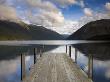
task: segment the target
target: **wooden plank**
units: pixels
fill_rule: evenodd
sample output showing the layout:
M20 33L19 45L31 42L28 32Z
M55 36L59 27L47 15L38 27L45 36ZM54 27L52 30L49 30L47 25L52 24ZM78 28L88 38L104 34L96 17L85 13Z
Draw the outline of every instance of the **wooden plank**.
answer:
M25 81L27 82L91 82L90 78L89 80L87 76L86 77L78 66L77 68L77 66L70 57L67 56L67 54L57 54L50 53L46 54L43 54L41 58L39 58L37 62L34 66L34 73L36 73L32 76L32 73L30 77L32 77L34 78L28 79ZM33 70L32 71L33 73Z

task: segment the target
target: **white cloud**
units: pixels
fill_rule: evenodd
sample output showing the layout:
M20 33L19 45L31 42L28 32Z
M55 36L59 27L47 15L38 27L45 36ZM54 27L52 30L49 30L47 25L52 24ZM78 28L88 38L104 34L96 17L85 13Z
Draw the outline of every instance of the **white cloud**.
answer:
M95 12L94 15L90 16L85 16L81 17L81 19L79 21L79 28L88 23L89 22L103 19L110 19L110 15L106 13L101 13Z
M110 10L110 2L107 2L105 5L106 9L109 10Z
M51 12L45 12L44 11L43 16L47 17L45 18L49 20L49 18L52 23L57 25L59 23L60 24L64 22L64 18L61 12L57 13Z
M27 4L32 8L27 9L24 13L25 13L25 18L31 22L31 23L38 24L45 26L57 26L63 24L64 20L64 17L62 13L56 6L56 5L51 2L47 1L37 0L31 0L33 1L29 0L25 0L29 3ZM38 12L34 13L32 11L33 7L35 11L36 11Z
M78 5L82 7L85 7L84 0L49 0L47 1L52 1L54 3L58 4L60 7L65 8L68 6L73 5Z
M92 16L93 15L93 11L89 8L84 8L84 14L87 16Z
M59 27L58 26L56 27L46 27L53 30L61 34L69 34L69 35L76 31L78 28L78 21L69 20L65 20L63 25Z
M24 20L26 19L32 23L36 24L40 24L45 26L54 25L54 26L57 25L61 25L59 24L63 23L64 19L63 15L60 10L56 7L56 5L49 1L45 0L23 0L25 1L21 0L14 0L16 1L10 0L1 0L0 3L0 17L1 19L12 20L17 20L19 15L22 21L22 19ZM27 8L24 10L23 9L19 11L17 10L16 9L17 6L15 4L19 3L17 4L22 3L26 5L22 5ZM37 11L35 12L33 14L33 11ZM15 8L13 7L11 6L15 6ZM22 13L22 14L19 13L23 12ZM18 16L17 14L18 12Z
M78 4L76 5L82 4L80 5L84 6L83 0L79 1L81 2L79 4L77 0L13 0L15 1L11 0L1 0L0 3L0 13L1 11L0 15L1 19L15 20L19 18L17 17L20 16L21 20L26 20L27 23L28 21L35 24L39 24L45 26L49 26L60 27L58 28L62 27L62 26L65 22L66 20L63 15L59 8L56 6L54 2L55 2L62 6L67 6L73 4ZM21 3L25 4L24 7L28 7L25 10L21 9L23 10L17 11L16 8L17 6L15 4L19 3L17 4ZM33 10L37 12L35 12L33 14ZM15 8L13 7L10 6L15 6ZM21 13L22 11L22 15ZM18 12L18 16L17 14ZM1 5L2 4L4 5ZM6 5L8 6L5 6Z
M16 22L19 22L20 19L17 13L16 7L15 9L11 4L12 0L0 0L0 20L8 20Z
M66 34L70 34L72 33L87 23L91 21L93 21L101 19L105 19L110 18L109 15L104 13L105 14L101 13L96 13L92 10L89 8L85 8L84 7L85 7L84 1L82 0L77 5L79 4L81 7L84 8L85 17L84 15L84 17L80 17L82 18L78 21L77 20L77 24L74 24L75 21L69 20L69 21L65 19L62 13L56 6L54 3L48 1L53 1L51 0L50 0L46 1L48 0L42 1L43 0L39 0L35 2L28 2L31 6L35 8L38 12L33 14L31 11L32 10L27 11L25 16L26 16L28 20L29 20L33 23L35 24L39 24L47 27L60 33ZM61 3L63 0L60 1L60 0L59 1ZM76 3L71 3L73 4L77 3L75 2ZM32 0L34 1L36 0ZM58 3L58 1L56 2Z
M78 2L75 0L53 0L54 2L58 2L56 3L63 7L65 7L69 5L76 4Z
M81 1L77 2L77 5L81 6L83 9L85 6L84 0L79 0Z
M48 1L36 0L26 0L30 6L34 8L35 10L35 8L38 9L39 9L52 12L58 12L59 11L57 7L52 3Z
M38 24L49 27L53 27L53 29L58 27L61 29L64 29L61 27L64 27L65 29L66 26L72 28L76 26L78 27L79 26L75 24L75 26L71 24L70 25L70 20L69 22L67 21L66 20L63 15L61 11L57 8L55 4L54 4L55 2L63 7L73 4L80 5L82 7L86 6L84 5L84 1L82 0L81 0L79 4L77 0L44 0L46 1L38 0L31 0L33 1L27 0L29 5L33 6L32 7L36 8L37 12L38 11L34 16L33 14L30 10L28 11L27 12L25 16L27 16L27 19L30 20L31 23ZM57 32L59 30L58 28ZM68 32L71 33L73 32ZM72 22L74 22L73 20ZM66 21L66 25L65 24ZM67 26L68 25L70 26Z
M18 17L15 9L12 7L5 5L0 5L0 19L5 20L18 20Z
M82 0L80 2L81 7L85 7L84 1Z
M110 18L110 15L103 13L105 14L101 13L96 13L92 10L90 8L86 8L84 2L84 0L0 0L0 18L3 19L14 20L18 19L18 13L21 18L21 20L26 20L27 23L29 20L29 23L32 22L30 23L42 25L48 27L50 27L58 32L65 33L69 33L69 34L75 31L81 27L83 25L91 21L102 19L105 19ZM66 18L64 17L62 12L61 11L57 5L56 7L56 4L62 7L67 7L69 5L77 5L81 6L84 10L83 9L85 16L80 18L79 22L77 21L64 19ZM16 7L18 7L13 3L15 3L15 2L19 4L20 3L26 4L22 6L26 8L24 10L22 9L18 11L17 9L16 11ZM109 8L109 3L106 3L107 9ZM14 4L15 8L11 6L13 6L13 5ZM19 13L22 12L22 14ZM73 23L76 22L78 23Z
M63 24L64 20L64 18L62 14L63 13L58 12L60 13L48 12L43 11L38 14L34 16L30 15L28 15L32 17L29 17L30 22L36 24L40 24L46 26L57 26ZM31 12L30 14L32 14ZM29 14L29 13L28 12L28 14Z

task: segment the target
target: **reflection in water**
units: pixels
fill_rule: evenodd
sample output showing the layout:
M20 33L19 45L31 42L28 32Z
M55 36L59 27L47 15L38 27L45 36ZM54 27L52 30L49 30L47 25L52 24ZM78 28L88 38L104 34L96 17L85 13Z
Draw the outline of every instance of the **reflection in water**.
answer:
M20 82L20 69L19 71L20 67L20 64L19 57L13 60L5 60L4 62L4 60L0 62L0 82ZM16 79L15 80L15 78L16 78Z
M99 44L84 44L72 45L80 51L87 56L90 54L93 55L94 58L100 60L110 60L110 44L105 43L101 44L97 43Z
M106 61L94 60L94 81L97 82L110 82L110 74L109 76L110 72L109 69L110 71L110 61Z
M23 46L25 47L21 46L23 47L17 46L19 47L15 46L0 46L0 82L20 82L21 78L21 56L20 58L21 53L25 53L25 55L27 55L25 59L26 65L26 74L28 77L29 73L29 69L33 64L33 49L36 47L37 47L37 53L39 53L39 50L42 49L43 49L43 52L44 52L57 48L57 46L46 46L43 48L43 47L39 45L38 46L30 46L32 47Z
M38 45L36 46L0 46L0 61L3 60L8 60L13 59L21 55L21 53L24 53L29 52L25 55L33 55L33 51L35 47L37 48L37 52L38 54L40 50L44 50L42 51L45 52L56 48L59 46L44 46L44 49L42 45Z
M21 67L20 63L21 65L20 57L16 57L18 58L10 60L7 60L3 61L5 60L0 61L0 82L22 82L20 81L21 77ZM33 63L32 59L33 61L33 57L31 56L26 56L26 61L25 59L26 65L26 74L28 77L29 73L29 69Z
M94 58L93 63L93 78L94 82L110 82L110 44L109 44L103 43L105 44L83 44L73 45L74 47L78 49L81 53L83 53L85 57L80 59L83 59L79 61L80 63L81 61L80 66L84 68L85 71L87 71L87 64L85 62L82 64L82 61L87 60L85 58L89 56L87 55L91 55L89 54L93 55ZM85 66L82 66L83 65Z
M74 47L76 47L79 51L78 50L78 55L77 62L80 67L86 72L87 72L88 68L87 64L88 62L88 54L92 54L93 55L95 59L94 58L94 63L93 78L94 82L110 82L110 62L109 60L110 56L109 58L110 51L109 44L81 44L79 45L74 45ZM33 52L33 47L10 47L5 46L4 49L1 45L0 49L1 47L0 56L0 82L20 82L21 75L20 71L21 72L20 64L21 64L20 60L20 56L21 52L27 52L28 55L26 57L26 72L27 74L25 75L29 75L29 69L33 63L33 55L32 50ZM45 46L46 51L45 49L44 51L53 53L57 52L58 53L63 53L67 52L65 50L65 46L61 46L57 48L57 46L53 47L51 46ZM74 60L75 55L74 57L75 50L76 49L72 48L72 60L73 59ZM52 47L53 50L50 50L49 52L50 47ZM41 48L40 46L39 50Z

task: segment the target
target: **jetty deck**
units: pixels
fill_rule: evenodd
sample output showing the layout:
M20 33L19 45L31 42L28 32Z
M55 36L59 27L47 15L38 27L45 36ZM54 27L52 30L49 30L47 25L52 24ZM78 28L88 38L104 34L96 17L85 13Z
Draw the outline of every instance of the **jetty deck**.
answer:
M30 75L29 76L25 78L24 82L91 82L93 81L89 78L87 76L77 65L69 56L66 55L68 54L62 53L50 53L46 54L43 54L42 57L41 56L33 66L30 71Z

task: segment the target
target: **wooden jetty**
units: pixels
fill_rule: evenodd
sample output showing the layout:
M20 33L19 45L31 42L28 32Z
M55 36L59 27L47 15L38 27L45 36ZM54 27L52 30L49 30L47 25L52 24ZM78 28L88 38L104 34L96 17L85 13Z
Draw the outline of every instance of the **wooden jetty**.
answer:
M41 56L33 66L30 71L30 75L26 77L21 81L26 82L91 82L93 81L89 78L87 76L77 65L66 53L46 53L48 54L43 54L42 57Z
M59 53L61 54L55 53L49 53L47 54L43 54L41 58L40 57L35 65L34 63L34 65L30 72L30 76L26 77L24 81L25 82L92 82L91 79L88 78L76 64L76 62L75 64L71 58L66 55L68 54L61 53L63 54Z

